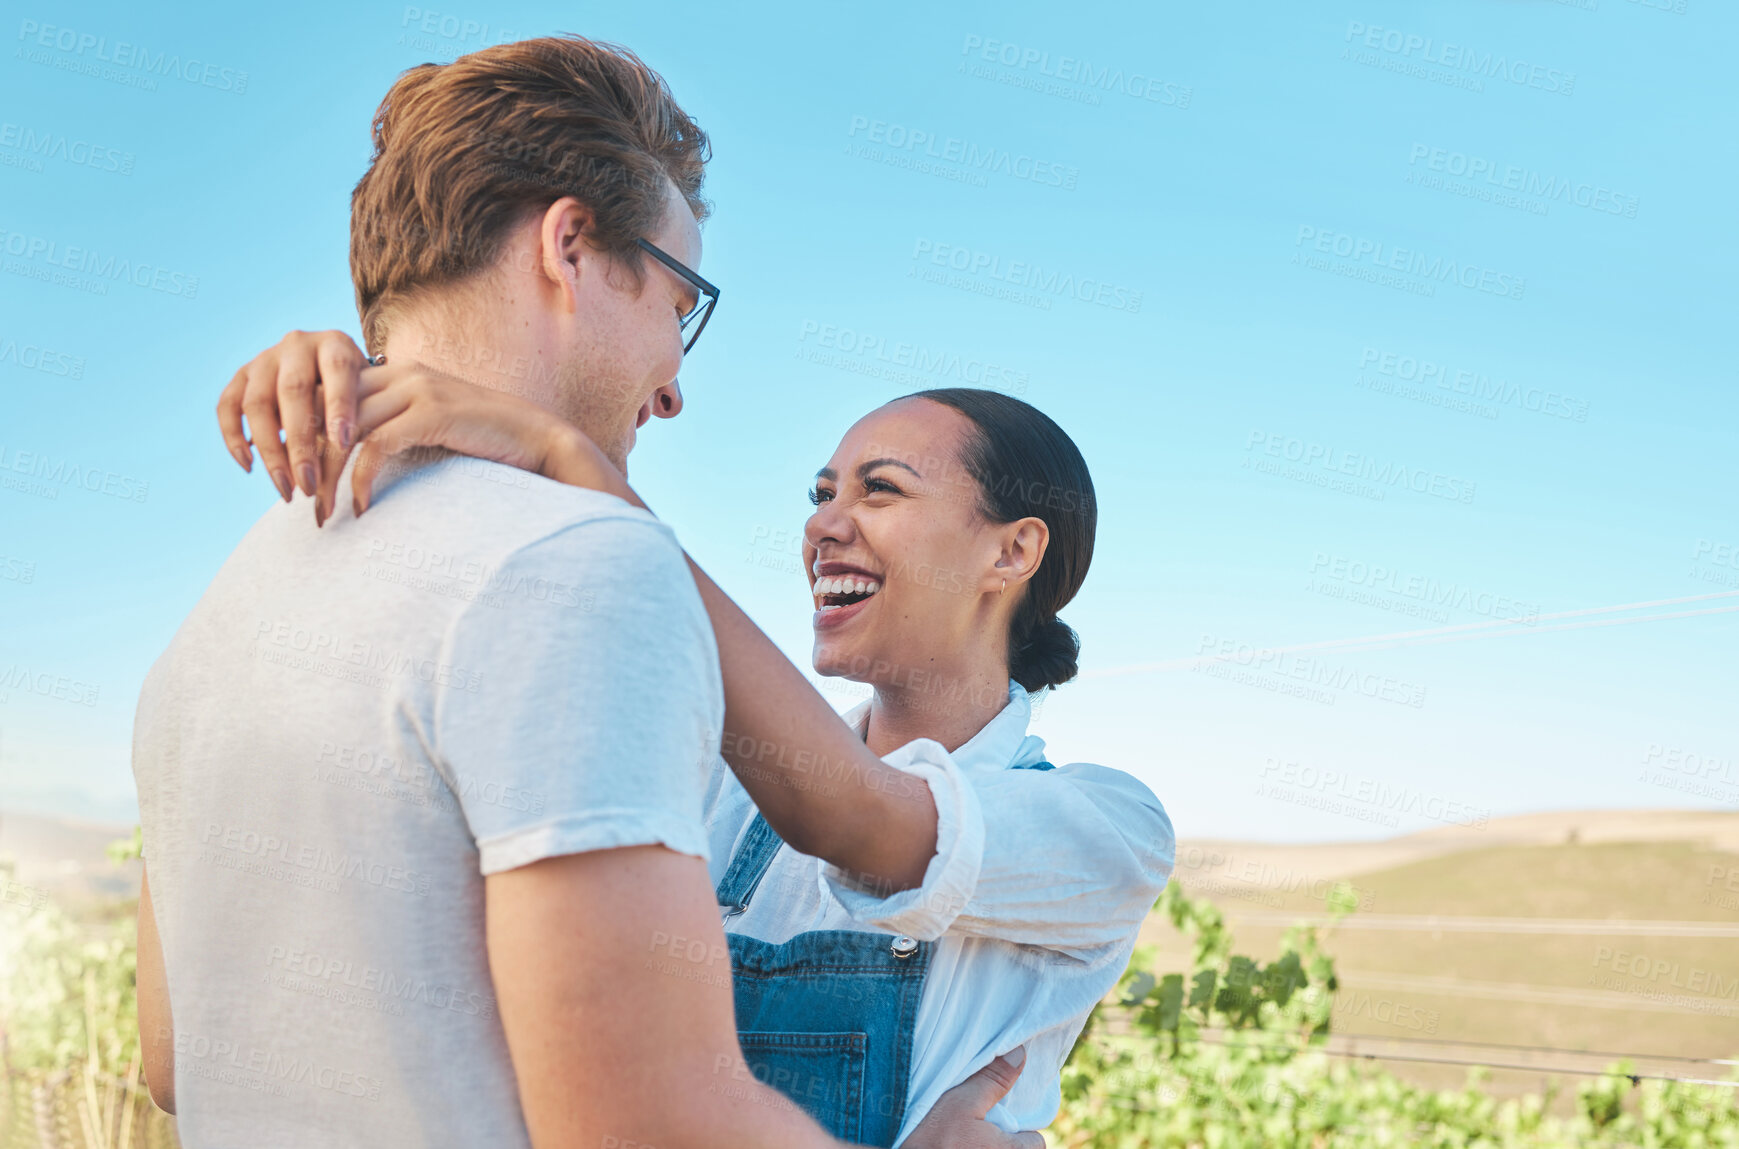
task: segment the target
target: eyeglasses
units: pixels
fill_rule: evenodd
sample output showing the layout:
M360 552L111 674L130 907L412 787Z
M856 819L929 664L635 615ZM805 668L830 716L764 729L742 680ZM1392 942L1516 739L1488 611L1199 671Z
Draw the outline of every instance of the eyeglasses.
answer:
M678 260L645 239L637 239L636 243L671 270L696 288L698 293L698 301L694 308L679 320L679 329L688 334L683 349L685 356L698 339L707 322L720 294L719 289L701 277Z

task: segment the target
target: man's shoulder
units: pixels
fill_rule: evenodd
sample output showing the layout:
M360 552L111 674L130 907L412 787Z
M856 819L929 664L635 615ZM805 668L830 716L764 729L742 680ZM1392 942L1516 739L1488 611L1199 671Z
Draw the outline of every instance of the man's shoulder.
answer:
M505 622L516 612L543 612L550 603L586 606L605 587L645 587L647 591L694 589L673 533L651 514L610 495L563 485L498 464L452 455L393 477L359 519L353 514L346 475L335 500L336 513L318 527L305 497L270 507L227 558L159 662L185 668L176 653L222 647L239 633L314 635L376 649L409 650L444 633L453 618L475 606L492 607L484 616Z
M668 526L646 511L607 493L565 485L497 462L452 455L405 473L375 498L363 519L332 523L366 535L370 551L444 547L447 554L498 563L529 547L568 552L569 559L587 566L621 556L623 548L666 557L680 555L680 548ZM597 540L620 540L619 545L599 548ZM346 507L349 500L341 497L337 506Z

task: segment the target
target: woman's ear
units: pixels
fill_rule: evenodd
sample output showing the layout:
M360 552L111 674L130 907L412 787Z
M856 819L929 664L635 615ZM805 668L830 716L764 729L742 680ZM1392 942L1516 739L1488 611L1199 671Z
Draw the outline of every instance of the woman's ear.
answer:
M1036 517L1026 517L1001 526L1001 546L993 574L993 582L1005 579L1010 586L1018 585L1028 579L1036 572L1048 547L1049 529L1044 521Z

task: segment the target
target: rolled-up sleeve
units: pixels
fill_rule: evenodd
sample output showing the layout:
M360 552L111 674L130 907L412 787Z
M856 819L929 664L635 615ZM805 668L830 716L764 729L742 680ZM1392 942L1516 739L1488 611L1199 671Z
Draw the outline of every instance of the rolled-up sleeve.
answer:
M1170 878L1176 853L1173 827L1160 801L1145 785L1126 773L1091 764L1074 764L1049 770L1010 769L968 778L936 743L920 739L885 760L929 783L938 809L938 846L921 886L883 898L861 888L833 866L822 869L833 895L861 923L931 941L949 931L1045 948L1088 961L1127 944Z
M955 931L1051 949L1088 960L1106 947L1124 945L1151 909L1172 873L1176 843L1171 822L1157 796L1128 773L1081 762L1047 771L1012 769L974 779L985 825L985 844L974 894L952 926Z
M847 872L825 863L821 871L834 897L857 920L867 925L929 941L942 937L968 907L979 882L986 838L985 818L975 789L938 742L921 738L884 757L885 763L928 784L937 810L937 845L920 886L884 897L857 884Z

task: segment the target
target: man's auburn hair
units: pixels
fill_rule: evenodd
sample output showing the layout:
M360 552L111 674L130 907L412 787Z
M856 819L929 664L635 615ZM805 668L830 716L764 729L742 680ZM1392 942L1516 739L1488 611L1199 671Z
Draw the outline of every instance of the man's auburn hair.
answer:
M445 64L423 64L402 74L383 99L373 123L374 156L352 195L350 262L365 342L372 354L381 351L391 314L422 289L458 281L489 266L500 255L506 232L526 215L570 195L589 207L595 218L594 242L640 280L642 251L634 241L654 234L664 221L668 183L674 183L699 220L709 212L700 192L709 151L707 136L678 105L665 81L632 53L621 47L566 34L493 46Z

